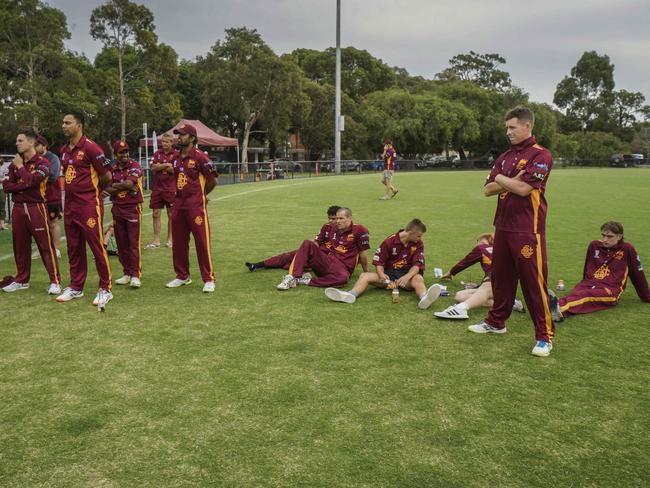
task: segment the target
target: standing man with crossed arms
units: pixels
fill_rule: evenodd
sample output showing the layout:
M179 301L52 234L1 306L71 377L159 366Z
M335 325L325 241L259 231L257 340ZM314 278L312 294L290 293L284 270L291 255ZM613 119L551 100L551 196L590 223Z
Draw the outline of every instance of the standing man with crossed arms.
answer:
M216 177L208 156L196 148L198 140L195 128L189 124L183 124L173 132L178 135L181 149L174 161L174 168L176 179L176 196L171 214L173 245L172 249L173 261L176 278L167 284L167 288L175 288L192 283L189 268L189 245L190 233L194 238L196 251L202 278L204 282L203 292L210 293L215 291L215 278L211 253L210 225L207 209L207 194L216 186Z
M154 173L153 184L153 188L151 193L149 207L153 212L153 242L147 245L145 249L154 249L160 247L161 223L161 217L162 209L165 207L168 219L166 246L172 247L172 236L170 214L176 193L176 179L174 173L173 162L177 155L177 151L172 146L173 138L171 134L166 133L161 136L162 148L155 152L152 160L151 169Z
M50 162L38 154L34 148L37 135L32 129L24 129L17 134L16 142L17 154L9 167L8 178L4 183L4 191L12 195L13 206L12 225L13 246L17 272L13 282L2 288L5 293L28 289L31 269L31 242L33 237L50 279L48 294L57 294L61 292L60 281L61 277L58 261L50 232L45 204L46 200L46 187L50 169Z
M110 162L96 143L84 135L85 118L81 112L71 111L63 117L62 129L69 142L61 148L61 161L64 169L65 191L64 221L70 270L70 284L56 300L61 303L84 296L83 290L87 275L87 266L86 243L95 257L95 264L99 279L99 288L92 305L97 305L102 309L106 303L112 299L112 279L108 256L103 244L103 200L102 189L108 186L111 182Z
M506 332L505 323L511 313L519 281L531 317L535 327L536 343L532 351L533 355L544 357L550 355L553 345L554 331L547 285L547 263L545 229L547 205L544 195L546 184L553 164L551 152L537 144L532 132L534 124L534 115L530 109L520 106L508 112L505 117L506 134L511 144L510 149L498 157L484 187L485 196L497 195L498 200L494 223L496 229L493 250L492 283L494 302L486 320L468 327L470 331L481 334L490 333L502 334Z
M118 257L123 269L123 276L114 281L119 285L129 284L132 288L141 288L141 228L143 195L142 188L142 170L140 164L129 158L129 146L125 141L117 140L112 148L116 159L116 164L111 167L112 177L112 184L106 187L105 192L110 196L113 203L112 208L114 234L117 245Z

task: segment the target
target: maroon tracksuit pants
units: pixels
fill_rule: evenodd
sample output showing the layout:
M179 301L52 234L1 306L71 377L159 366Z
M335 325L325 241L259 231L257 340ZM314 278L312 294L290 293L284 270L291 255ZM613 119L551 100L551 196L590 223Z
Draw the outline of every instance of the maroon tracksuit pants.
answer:
M324 251L313 241L309 240L305 240L296 252L288 272L296 278L300 278L306 269L312 269L318 276L310 281L310 286L322 287L337 286L344 285L349 279L350 273L342 262L332 253L328 253Z
M614 307L618 304L618 300L622 292L622 289L611 289L601 285L597 286L585 281L581 281L564 297L559 300L561 313L565 315L590 313Z
M172 207L171 218L173 246L172 248L173 262L176 278L184 280L190 277L189 262L189 244L190 234L193 236L201 275L204 282L215 280L211 252L210 226L207 213L203 207L188 209L183 209Z
M109 259L103 244L103 207L78 204L66 203L64 214L64 225L66 234L68 255L70 268L70 288L75 290L82 291L87 277L87 265L86 242L94 255L96 269L99 276L99 287L105 290L111 291L112 281Z
M141 278L141 228L142 204L136 204L117 206L114 204L112 210L114 231L118 252L118 257L123 269L124 274L131 277Z
M42 203L14 203L12 217L12 227L13 247L17 270L15 281L19 283L28 283L30 279L32 261L31 256L32 237L35 241L41 257L49 276L50 283L60 284L61 277L59 265L49 228L46 206Z
M265 268L282 268L288 270L295 255L297 251L292 251L274 256L263 261Z
M494 298L494 304L485 321L494 327L503 328L512 311L512 304L515 298L518 282L521 286L524 298L535 327L535 335L537 340L552 342L554 335L554 326L551 316L547 286L547 264L545 236L541 234L509 232L496 230L493 251L493 262L491 279Z

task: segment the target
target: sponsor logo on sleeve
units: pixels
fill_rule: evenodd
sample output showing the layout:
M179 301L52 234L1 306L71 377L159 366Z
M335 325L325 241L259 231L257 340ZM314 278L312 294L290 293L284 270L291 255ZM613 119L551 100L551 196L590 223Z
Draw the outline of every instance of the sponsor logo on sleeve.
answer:
M546 174L545 173L537 172L533 172L532 175L533 178L540 181L543 181L546 176Z

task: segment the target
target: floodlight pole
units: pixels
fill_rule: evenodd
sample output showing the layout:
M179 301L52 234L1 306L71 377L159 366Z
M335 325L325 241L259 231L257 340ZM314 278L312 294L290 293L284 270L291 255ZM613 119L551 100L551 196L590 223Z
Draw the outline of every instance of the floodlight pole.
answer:
M335 173L340 174L341 158L341 132L340 128L341 110L341 64L340 41L340 10L341 0L337 0L336 29L336 62L335 85Z

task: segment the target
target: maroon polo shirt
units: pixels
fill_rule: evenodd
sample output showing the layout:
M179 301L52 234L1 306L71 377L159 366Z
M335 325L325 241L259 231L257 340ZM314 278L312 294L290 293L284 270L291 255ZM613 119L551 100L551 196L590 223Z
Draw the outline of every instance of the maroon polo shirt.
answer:
M391 145L384 153L384 170L393 170L394 168L394 163L396 154L395 150Z
M46 191L47 181L50 171L50 164L48 160L36 153L30 160L24 162L24 165L19 169L12 163L8 166L7 180L3 182L4 191L12 194L12 201L17 204L28 203L46 203Z
M134 185L131 191L124 190L111 197L114 206L123 207L133 206L143 202L142 181L142 169L138 162L129 159L122 169L117 163L111 167L113 183L120 183L128 180L133 182Z
M90 205L95 206L100 205L101 200L101 190L98 179L108 171L112 162L106 158L101 148L93 141L83 135L72 149L66 144L61 149L61 163L64 169L65 193L65 199L66 205L70 204L82 206Z
M491 275L492 266L493 246L482 243L476 246L461 260L451 268L450 273L451 275L455 275L467 268L479 262L486 276Z
M640 298L646 302L650 302L650 289L639 257L633 245L622 240L614 247L606 248L601 241L595 240L589 244L585 261L583 273L583 280L590 284L611 289L612 293L625 288L628 276L631 280Z
M192 148L184 158L179 151L176 156L174 163L176 182L176 195L174 207L178 209L189 209L200 208L206 205L206 200L205 187L206 183L215 180L215 175L211 172L210 161L206 154L196 148Z
M521 143L513 146L497 158L493 168L487 179L486 184L494 181L498 173L513 178L523 170L521 179L534 188L528 196L522 197L506 191L498 195L498 202L494 222L496 229L510 232L533 233L544 233L547 210L547 203L544 196L546 184L553 164L551 152L537 144L535 137L530 137Z
M336 230L336 226L328 223L327 223L322 226L320 230L315 239L315 242L320 246L318 247L327 248L331 247L331 243L329 241L330 234Z
M399 236L403 229L401 229L385 239L377 250L373 258L373 264L376 266L382 266L386 269L409 269L416 265L421 271L425 271L424 245L422 239L416 243L411 243L403 244Z
M166 170L154 172L154 181L152 190L155 191L174 193L176 192L176 179L173 170ZM178 151L172 149L169 153L165 153L163 149L159 149L153 154L152 164L163 164L170 163L173 165L174 160L178 155Z
M369 233L367 228L362 225L352 223L349 229L345 231L341 231L335 226L331 226L331 231L328 243L326 245L330 253L333 253L345 266L350 273L352 273L357 263L358 254L363 251L369 249Z

